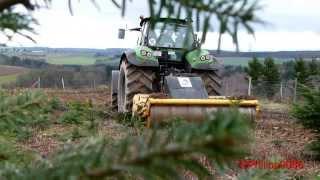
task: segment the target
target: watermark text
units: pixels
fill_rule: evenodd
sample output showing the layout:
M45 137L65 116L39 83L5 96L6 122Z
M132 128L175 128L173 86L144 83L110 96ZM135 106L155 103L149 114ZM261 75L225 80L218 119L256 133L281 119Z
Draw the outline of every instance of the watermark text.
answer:
M302 169L304 168L304 164L303 161L299 160L285 160L278 162L271 162L260 160L240 160L238 163L239 167L242 169L258 168L259 169L288 169L295 170Z

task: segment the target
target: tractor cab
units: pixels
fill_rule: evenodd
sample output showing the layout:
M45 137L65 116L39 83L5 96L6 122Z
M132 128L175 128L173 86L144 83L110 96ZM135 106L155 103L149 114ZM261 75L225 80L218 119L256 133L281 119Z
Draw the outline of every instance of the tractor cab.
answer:
M196 42L192 27L190 22L185 20L171 19L166 19L162 18L158 19L143 18L140 23L141 27L141 37L139 42L141 46L142 45L149 47L153 49L183 49L188 50L196 48Z
M187 20L167 18L141 18L140 25L140 32L137 47L140 47L148 49L152 51L152 55L156 58L159 64L159 73L165 75L172 73L172 70L180 72L185 72L188 65L186 58L186 54L191 51L197 48L196 38L195 38L192 26L192 22Z
M164 18L146 18L140 17L141 21L140 22L140 27L136 28L128 29L130 31L138 31L139 35L137 43L138 46L143 46L148 47L154 49L176 49L185 50L185 51L194 49L200 46L197 38L193 31L192 25L192 21L184 20L180 19ZM124 39L126 30L124 29L119 29L119 33L118 35L119 39Z

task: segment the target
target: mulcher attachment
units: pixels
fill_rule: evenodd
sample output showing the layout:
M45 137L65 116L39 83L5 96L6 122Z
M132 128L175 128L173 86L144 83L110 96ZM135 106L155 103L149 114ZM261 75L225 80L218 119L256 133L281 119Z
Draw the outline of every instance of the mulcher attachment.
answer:
M199 77L182 77L170 76L166 76L165 79L165 90L170 98L175 99L208 99L208 94L203 83L201 78Z
M247 115L252 120L254 120L258 111L258 101L254 99L248 99L219 96L208 96L207 92L200 77L187 77L167 76L165 79L165 85L164 85L166 93L162 94L138 94L134 96L133 103L133 107L132 111L134 116L138 116L147 120L147 126L150 127L154 124L157 124L169 121L173 119L180 118L189 121L203 121L210 114L219 110L227 110L233 107L239 109L240 112Z

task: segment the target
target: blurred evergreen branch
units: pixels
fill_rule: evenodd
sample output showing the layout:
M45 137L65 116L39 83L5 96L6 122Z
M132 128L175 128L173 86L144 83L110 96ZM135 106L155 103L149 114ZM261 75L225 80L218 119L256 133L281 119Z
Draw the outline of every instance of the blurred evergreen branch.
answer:
M15 12L11 9L5 9L7 10L3 10L0 14L0 31L10 40L12 39L13 35L17 34L22 36L34 42L35 42L33 38L29 35L28 36L29 33L36 34L34 30L32 25L36 25L38 24L37 20L32 17L31 15L18 12Z
M258 18L256 14L262 7L258 4L259 0L254 1L250 0L172 0L147 0L146 3L148 3L150 17L156 18L163 17L196 19L197 31L202 31L202 42L204 42L206 38L207 32L214 29L213 25L214 19L219 23L218 32L220 34L218 44L218 50L220 50L222 40L221 35L227 33L231 36L236 47L237 51L239 51L239 44L238 40L239 28L242 27L250 34L254 35L254 29L252 25L258 23L265 23ZM34 10L41 7L43 5L49 7L52 0L41 0L37 1L23 0L4 0L0 2L0 10L2 14L8 11L9 15L14 13L10 9L17 4L21 4L28 10ZM15 16L11 17L13 22L16 21L16 25L22 20L29 23L26 26L24 22L21 26L14 26L6 27L16 33L21 34L20 30L26 30L32 32L35 30L29 25L36 22L33 18L30 22L30 15L28 16L23 16L19 17ZM128 1L132 2L132 0L111 0L112 3L121 10L121 15L124 16L127 8ZM67 0L70 13L73 15L72 0ZM99 8L98 4L96 0L91 0L91 1L95 7ZM19 31L14 31L16 27L20 27ZM24 34L26 38L33 39L28 36ZM0 23L0 28L2 27Z
M24 139L30 136L30 128L41 127L48 125L48 121L51 113L53 111L55 102L48 99L43 93L39 92L24 92L20 94L16 95L10 95L4 92L0 92L0 134L8 134L12 136Z
M219 112L214 116L210 117L207 121L197 124L179 124L166 130L157 130L155 129L147 131L142 136L136 137L128 137L115 143L102 139L89 140L79 145L69 147L59 153L50 160L31 165L26 168L12 170L12 168L0 169L0 176L3 180L7 178L14 179L104 179L108 177L120 179L136 178L151 179L181 179L182 171L190 171L200 178L208 177L212 176L207 167L199 159L204 156L207 158L211 165L216 164L220 166L229 166L233 160L245 157L248 148L250 129L246 119L236 111L228 113Z
M26 13L18 12L15 10L15 6L18 5L22 5L27 11L31 11L44 7L49 7L51 0L37 0L33 1L27 0L1 0L0 3L0 31L10 40L11 40L13 36L17 34L22 36L34 42L36 41L31 37L31 34L36 34L33 25L38 25L38 21L34 18L32 17L31 13Z

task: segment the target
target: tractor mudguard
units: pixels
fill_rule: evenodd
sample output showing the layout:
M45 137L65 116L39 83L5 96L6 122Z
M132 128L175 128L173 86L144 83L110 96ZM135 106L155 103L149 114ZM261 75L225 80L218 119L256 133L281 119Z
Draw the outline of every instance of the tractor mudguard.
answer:
M214 57L210 55L209 51L200 49L197 49L187 53L186 58L187 62L189 63L192 69L199 70L218 70L221 66Z
M143 67L158 67L159 65L158 61L157 59L153 57L152 52L149 53L151 53L151 57L146 56L142 56L141 54L141 50L145 50L142 48L138 48L135 50L131 50L127 51L122 55L121 59L122 61L125 57L128 61L128 62L136 66Z

